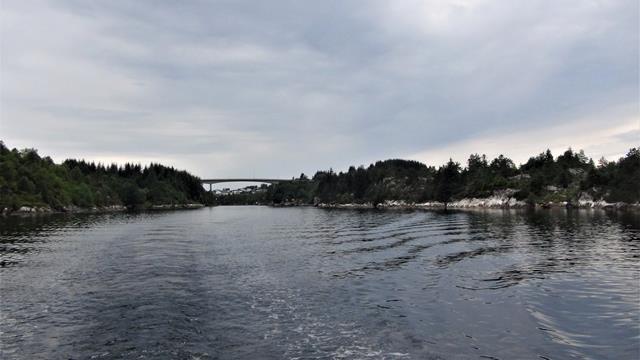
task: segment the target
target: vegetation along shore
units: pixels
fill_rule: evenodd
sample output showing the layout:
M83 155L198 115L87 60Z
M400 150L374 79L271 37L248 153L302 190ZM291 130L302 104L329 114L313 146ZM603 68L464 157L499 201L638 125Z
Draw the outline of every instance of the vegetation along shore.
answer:
M209 195L201 186L200 179L186 172L157 164L152 164L143 167L138 164L106 165L78 160L68 160L56 165L50 157L41 157L35 149L10 150L0 141L0 211L4 214L10 213L95 212L123 211L130 209L143 209L156 210L200 207L210 202Z
M310 179L303 174L295 181L278 183L264 190L230 195L217 195L214 201L221 204L269 204L285 206L308 205L331 208L478 208L569 207L596 208L638 208L640 200L640 150L632 147L626 155L615 161L600 160L596 163L581 151L575 152L570 149L556 157L548 150L530 158L527 162L518 166L510 159L502 155L490 160L483 155L472 154L464 165L451 161L437 168L416 161L395 159L377 162L366 167L351 167L345 172L319 171Z
M548 150L530 158L527 162L518 166L510 159L502 155L490 160L483 155L472 154L464 165L451 161L437 168L416 161L395 159L377 162L368 166L350 167L346 172L318 171L311 179L302 174L298 178L248 192L228 195L213 194L204 189L199 178L187 172L158 164L143 166L139 164L107 165L79 160L68 160L56 165L50 157L41 157L35 149L10 149L0 141L0 210L3 214L14 213L76 212L121 211L132 209L158 210L201 207L208 205L232 205L255 204L282 206L311 205L328 208L376 208L393 209L416 208L504 208L541 207L638 208L640 201L640 149L630 149L626 155L615 161L600 160L596 163L581 151L568 150L556 157Z

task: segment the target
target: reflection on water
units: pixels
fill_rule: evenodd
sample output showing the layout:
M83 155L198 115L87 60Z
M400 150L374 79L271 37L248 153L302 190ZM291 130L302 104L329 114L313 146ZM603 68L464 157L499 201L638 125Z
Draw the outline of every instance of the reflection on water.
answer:
M2 359L67 358L131 358L244 359L249 358L336 359L479 359L572 359L636 359L640 357L640 217L637 213L590 211L544 211L396 212L325 210L310 208L222 207L188 211L157 213L0 218L0 354Z

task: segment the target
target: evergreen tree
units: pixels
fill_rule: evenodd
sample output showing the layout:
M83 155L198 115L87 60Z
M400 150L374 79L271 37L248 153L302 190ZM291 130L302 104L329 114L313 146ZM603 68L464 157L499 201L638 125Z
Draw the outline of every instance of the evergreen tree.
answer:
M447 163L439 169L436 177L437 181L436 194L436 199L444 204L445 211L447 209L447 205L451 200L453 195L458 191L460 184L460 165L451 159Z

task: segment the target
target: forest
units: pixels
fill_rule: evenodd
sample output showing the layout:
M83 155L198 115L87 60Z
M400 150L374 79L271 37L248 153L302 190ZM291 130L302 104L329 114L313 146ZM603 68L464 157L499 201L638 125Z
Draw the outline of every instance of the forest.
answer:
M199 203L208 203L209 194L201 186L200 179L186 172L157 164L152 164L143 167L139 164L128 163L121 166L114 164L106 165L78 160L68 160L56 165L50 157L41 157L35 149L11 150L0 140L0 209L16 210L23 206L42 207L63 211L71 207L88 208L122 205L131 208L143 208L155 205Z
M556 203L576 204L579 198L587 196L593 199L631 204L640 202L640 148L631 148L626 155L615 161L599 160L597 164L581 151L576 152L570 149L556 157L548 150L530 158L527 162L518 166L510 159L502 155L490 160L484 155L472 154L464 165L451 160L438 168L415 161L395 159L377 162L368 166L351 167L345 172L319 171L310 179L303 175L294 181L272 185L267 194L257 194L255 199L242 198L242 203L249 203L298 204L327 203L331 204L360 203L378 204L388 200L403 200L409 202L439 201L445 203L465 198L486 198L500 191L511 190L513 197L530 205Z
M49 157L41 157L35 149L10 149L0 140L0 209L16 210L23 206L42 207L64 211L70 207L97 208L118 205L133 209L157 205L198 203L208 205L286 205L366 203L376 205L388 200L402 200L416 203L430 201L448 202L465 198L486 198L500 191L509 190L514 198L532 205L554 202L576 203L581 197L631 204L640 202L640 148L631 148L626 155L615 161L599 160L597 164L581 151L576 152L570 149L556 157L548 150L530 158L525 163L518 166L510 159L502 155L490 160L484 155L472 154L464 165L451 160L439 167L429 166L417 161L396 159L375 162L367 167L351 167L345 172L319 171L311 178L302 174L297 178L270 186L261 192L230 195L214 195L203 188L199 178L184 171L157 164L143 166L139 164L107 165L81 160L67 160L58 165Z

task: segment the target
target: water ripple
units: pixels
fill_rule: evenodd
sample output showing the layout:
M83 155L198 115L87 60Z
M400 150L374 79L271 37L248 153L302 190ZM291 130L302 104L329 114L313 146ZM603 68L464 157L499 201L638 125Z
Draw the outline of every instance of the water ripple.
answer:
M0 219L0 357L8 359L48 358L323 359L508 359L517 358L562 359L603 358L632 359L640 357L640 220L637 215L596 211L502 211L432 212L330 211L312 208L221 207L191 211L136 214L82 215Z

